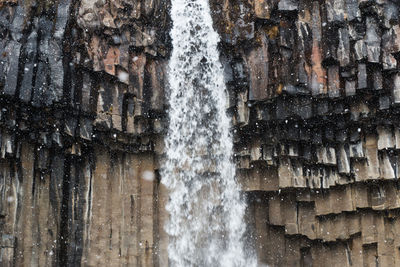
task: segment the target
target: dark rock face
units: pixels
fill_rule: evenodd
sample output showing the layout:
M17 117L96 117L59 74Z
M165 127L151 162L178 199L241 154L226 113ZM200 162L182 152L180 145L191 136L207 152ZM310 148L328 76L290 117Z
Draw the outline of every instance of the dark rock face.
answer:
M400 225L398 214L398 171L397 142L399 130L397 89L399 85L399 30L399 3L394 1L270 1L255 0L245 25L254 25L254 36L241 36L237 44L230 41L240 36L226 30L222 37L223 54L232 59L232 68L243 70L244 76L236 76L230 84L232 102L230 110L233 115L236 134L235 145L239 177L249 197L249 218L260 261L271 266L373 266L397 266L400 262L397 251L400 245L397 230ZM235 17L219 16L215 21L225 20L224 25L235 25L240 20ZM224 10L235 10L237 2L225 1ZM226 38L231 33L234 37Z
M165 111L164 91L169 27L168 2L162 1L0 1L0 100L1 104L0 165L0 232L1 266L137 266L164 265L160 251L166 249L162 237L163 213L158 202L164 199L157 175L157 156L154 152L160 145L160 134L164 129L161 119Z
M0 202L1 266L122 266L167 266L166 246L168 239L162 228L167 216L163 208L168 196L158 176L166 122L166 69L170 50L169 33L168 1L34 0L28 1L0 0ZM396 266L400 264L399 169L400 128L398 106L400 102L400 39L399 2L392 0L326 0L322 1L264 0L211 0L214 22L221 36L221 60L224 65L229 92L229 112L233 119L238 177L249 199L248 219L259 261L270 266L373 266Z

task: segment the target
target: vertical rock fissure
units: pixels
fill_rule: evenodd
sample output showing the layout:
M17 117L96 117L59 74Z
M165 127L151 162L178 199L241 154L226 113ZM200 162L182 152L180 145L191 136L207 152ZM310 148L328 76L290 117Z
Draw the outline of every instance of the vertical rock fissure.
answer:
M213 28L208 0L172 0L171 15L173 23L171 34L173 49L169 64L169 127L165 142L166 146L166 158L162 173L162 181L169 189L169 201L166 207L171 216L165 228L170 237L168 253L171 266L255 266L255 261L244 248L244 235L246 228L244 221L245 205L240 193L240 188L235 179L235 168L232 161L233 149L229 118L226 113L227 101L227 94L217 46L220 38Z

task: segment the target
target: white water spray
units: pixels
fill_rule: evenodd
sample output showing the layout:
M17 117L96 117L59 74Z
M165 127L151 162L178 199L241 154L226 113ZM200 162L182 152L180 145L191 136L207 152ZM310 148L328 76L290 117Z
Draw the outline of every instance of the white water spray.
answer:
M173 23L171 34L173 49L169 65L169 105L169 128L166 140L166 160L162 173L162 181L169 189L170 199L166 207L171 216L166 228L170 238L168 252L171 265L179 267L194 266L255 266L255 258L249 259L245 252L243 236L246 228L244 221L245 205L240 196L240 188L235 179L235 167L232 161L232 139L230 133L230 121L226 113L227 94L218 49L219 36L213 29L208 0L172 0L171 15Z

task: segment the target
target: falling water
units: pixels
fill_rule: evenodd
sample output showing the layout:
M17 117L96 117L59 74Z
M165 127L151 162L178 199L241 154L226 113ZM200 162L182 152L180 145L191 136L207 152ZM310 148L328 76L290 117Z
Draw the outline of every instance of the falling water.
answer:
M244 221L245 203L241 200L240 189L235 179L235 169L232 160L232 139L230 133L230 121L226 113L227 94L217 46L219 41L219 36L213 29L208 0L172 0L171 14L173 25L171 32L173 50L169 65L169 83L170 87L169 98L169 128L166 140L166 161L163 169L162 178L170 193L167 207L170 217L166 230L170 237L168 252L171 265L180 267L193 266L255 266L254 261L249 259L245 250L243 238L246 227Z

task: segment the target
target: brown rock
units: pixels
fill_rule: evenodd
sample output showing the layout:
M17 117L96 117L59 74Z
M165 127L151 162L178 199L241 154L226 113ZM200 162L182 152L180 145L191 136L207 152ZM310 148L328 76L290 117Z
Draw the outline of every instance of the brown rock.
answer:
M256 48L252 49L245 59L249 70L250 76L249 78L250 82L249 96L249 100L264 100L272 97L276 94L274 92L270 92L269 87L269 63L268 42L266 36L262 32L258 32L258 37L260 42L260 46Z

